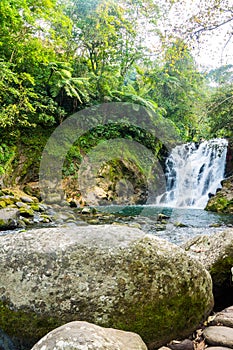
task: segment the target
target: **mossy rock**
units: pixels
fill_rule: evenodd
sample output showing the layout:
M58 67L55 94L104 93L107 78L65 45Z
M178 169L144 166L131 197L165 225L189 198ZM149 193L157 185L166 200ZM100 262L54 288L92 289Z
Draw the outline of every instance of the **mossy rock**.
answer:
M233 176L230 177L222 181L222 188L217 192L215 196L214 196L209 200L205 209L209 211L233 214Z
M185 243L184 247L190 256L194 256L198 258L198 261L202 262L205 267L207 268L211 275L213 282L213 289L215 300L216 308L220 309L233 304L233 295L232 272L231 270L233 266L233 229L228 229L228 230L221 232L215 234L210 236L204 235L196 237Z
M167 342L174 338L188 336L206 317L213 308L212 283L210 276L202 265L188 257L183 250L172 244L136 229L125 226L107 225L94 225L74 228L50 228L21 232L13 237L0 237L1 253L0 278L1 282L0 299L4 304L0 317L0 328L23 342L27 339L34 343L50 330L49 320L53 318L52 327L56 322L65 323L74 320L83 320L104 326L118 328L138 333L146 343L158 346ZM12 329L14 322L20 325L20 332L16 326ZM9 318L9 322L1 321Z
M26 208L23 207L19 208L19 211L20 215L26 218L29 218L34 216L34 212L32 208Z
M32 205L30 206L33 211L37 211L37 212L41 211L40 206L38 203L32 203L34 204L30 204Z
M15 311L10 309L6 302L0 301L0 319L1 327L5 332L7 329L7 334L13 339L20 339L22 334L26 335L25 336L24 342L26 346L33 346L35 337L38 338L42 337L47 330L51 330L62 324L62 321L58 319L57 320L51 317L48 317L37 315L29 310L20 311L22 310ZM32 338L33 332L34 334Z
M5 207L8 206L15 204L17 202L17 198L13 197L15 196L9 195L4 195L6 196L2 196L0 199L0 201L5 203Z
M0 199L0 209L5 208L7 206L5 202L5 201Z

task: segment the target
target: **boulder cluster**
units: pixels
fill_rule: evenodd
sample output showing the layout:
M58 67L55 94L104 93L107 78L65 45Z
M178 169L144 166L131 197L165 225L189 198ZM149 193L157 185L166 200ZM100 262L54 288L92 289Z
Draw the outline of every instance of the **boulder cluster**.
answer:
M228 306L233 304L233 232L231 228L213 235L195 237L179 247L153 235L145 233L137 228L113 224L90 225L80 220L79 224L69 208L59 212L56 227L47 227L18 230L0 236L0 348L7 350L139 350L154 350L165 345L162 349L187 350L202 350L206 347L212 347L216 350L233 348L233 308ZM49 225L57 215L53 207L45 206L36 198L18 193L1 193L0 200L1 206L2 226L21 220L32 220L49 216ZM88 215L95 221L95 214L91 208L80 209L83 216ZM199 338L192 339L192 334L201 327ZM208 318L213 310L215 300L215 311L224 310ZM186 339L173 344L172 339ZM33 210L33 216L25 215ZM161 216L160 220L167 219Z
M18 349L29 349L50 330L71 321L86 321L101 326L114 328L138 333L151 350L177 337L185 337L194 331L198 324L204 320L213 308L212 281L210 275L203 265L187 255L183 249L166 241L145 233L140 230L118 225L92 225L92 226L44 228L30 230L9 235L0 236L1 255L0 274L0 315L0 328L14 340Z

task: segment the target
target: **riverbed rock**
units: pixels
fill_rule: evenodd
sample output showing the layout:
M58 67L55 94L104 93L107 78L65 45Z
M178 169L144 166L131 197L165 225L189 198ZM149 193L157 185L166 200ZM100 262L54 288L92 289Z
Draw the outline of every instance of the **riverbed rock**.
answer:
M17 227L17 220L19 216L19 214L18 209L12 208L3 208L5 209L0 209L0 230L3 230Z
M214 318L212 322L211 321L211 325L222 325L224 326L233 328L233 306L231 306L217 313Z
M219 346L212 346L214 347L210 346L209 348L209 345L207 349L210 350L231 350L231 348L227 347L223 346L225 347Z
M196 257L199 262L201 262L210 273L213 281L213 288L215 300L215 304L220 307L217 308L220 309L229 305L233 305L233 279L232 275L233 259L233 229L229 229L215 234L210 236L206 235L202 235L195 237L187 242L183 246L188 253L191 257Z
M193 331L213 308L212 283L210 276L203 266L188 256L183 249L166 241L147 234L137 229L116 225L89 226L65 228L61 227L32 230L11 235L0 236L0 328L28 347L34 344L49 331L65 323L72 321L86 321L103 326L136 332L152 349L178 337L185 337Z
M131 332L127 332L109 328L104 328L87 322L75 321L64 325L50 332L35 345L31 350L43 350L47 349L60 350L67 350L71 349L76 350L127 350L148 350L145 344L142 340L139 335Z
M231 348L233 348L233 329L228 327L220 326L209 326L211 327L207 327L203 332L204 337L206 342L210 345L225 346Z
M209 211L219 212L233 214L233 176L231 176L221 182L222 187L216 194L216 195L210 198L205 209Z

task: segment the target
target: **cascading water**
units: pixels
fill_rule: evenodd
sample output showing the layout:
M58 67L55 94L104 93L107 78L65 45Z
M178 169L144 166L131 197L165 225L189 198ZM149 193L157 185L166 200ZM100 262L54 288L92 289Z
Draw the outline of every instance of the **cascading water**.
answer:
M166 192L158 197L155 204L173 207L183 207L204 208L208 201L210 194L215 194L217 189L221 187L221 181L224 177L225 164L227 149L227 141L224 139L215 139L199 143L189 143L177 146L173 149L166 161Z

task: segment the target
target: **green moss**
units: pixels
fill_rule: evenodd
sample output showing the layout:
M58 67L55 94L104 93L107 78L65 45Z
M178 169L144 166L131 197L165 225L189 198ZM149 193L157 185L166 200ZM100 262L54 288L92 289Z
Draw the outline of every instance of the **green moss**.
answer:
M233 265L233 256L227 256L227 257L220 259L211 267L210 272L212 278L215 286L220 286L225 283L225 282L230 280L231 274L231 269ZM230 254L232 255L233 253L231 252Z
M27 218L28 217L33 217L34 215L34 213L32 209L31 208L27 209L29 208L20 207L22 208L19 208L20 215Z
M1 200L0 203L0 209L7 207L6 206L6 205L5 201Z
M4 303L0 301L0 328L8 335L28 344L33 345L46 334L53 329L61 325L62 325L62 321L51 317L47 317L34 314L36 313L21 311L15 311L11 309Z
M215 196L210 199L206 207L206 210L217 212L228 213L233 214L233 197L232 193L233 189L233 176L232 176L222 181L222 188Z
M147 344L153 342L154 346L159 346L167 342L178 335L181 338L186 336L194 330L193 326L206 317L205 312L205 296L193 297L188 296L184 293L170 298L169 302L159 301L152 301L146 305L139 304L129 308L124 322L117 320L117 317L113 321L113 327L116 328L131 331L138 333ZM118 317L122 319L122 315L118 315Z
M5 206L11 205L15 203L17 200L17 199L12 196L10 197L5 197L1 198L1 202L5 202Z
M31 205L31 209L34 211L40 211L40 209L39 204L34 203Z
M2 219L0 219L0 227L4 227L6 224L4 220Z
M224 197L219 195L220 196L213 197L209 202L205 210L217 212L222 212L224 213L229 212L233 212L233 200L226 200L228 199Z

